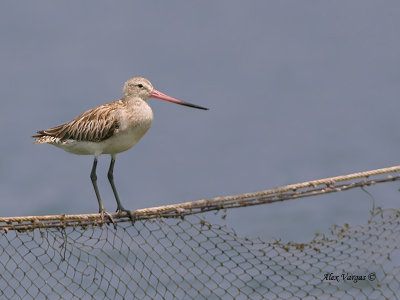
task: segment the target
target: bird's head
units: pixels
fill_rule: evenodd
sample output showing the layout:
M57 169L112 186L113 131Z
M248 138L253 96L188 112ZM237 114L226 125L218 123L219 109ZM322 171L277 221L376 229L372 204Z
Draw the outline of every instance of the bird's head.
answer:
M123 89L123 94L125 98L134 97L139 97L144 100L147 100L151 95L151 93L154 89L150 81L145 78L141 77L134 77L125 82Z
M155 98L186 106L199 109L208 110L207 108L179 100L162 93L154 89L150 81L142 77L135 77L128 80L125 84L123 88L123 92L124 98L137 97L141 98L145 101L149 98Z

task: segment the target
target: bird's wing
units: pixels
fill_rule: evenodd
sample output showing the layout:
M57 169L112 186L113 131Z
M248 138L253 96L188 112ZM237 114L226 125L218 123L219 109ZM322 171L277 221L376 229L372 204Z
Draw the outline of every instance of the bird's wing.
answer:
M117 118L117 107L109 103L89 110L79 116L75 119L69 122L50 129L37 131L38 135L32 137L37 138L48 136L56 138L62 141L64 140L71 139L81 141L99 142L109 138L113 135L120 125Z

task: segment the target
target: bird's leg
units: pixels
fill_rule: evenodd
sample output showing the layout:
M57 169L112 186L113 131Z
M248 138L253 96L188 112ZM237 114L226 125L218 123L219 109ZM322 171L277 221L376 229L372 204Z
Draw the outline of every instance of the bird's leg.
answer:
M119 199L119 198L114 182L113 172L114 168L115 160L115 156L113 155L112 154L111 159L110 166L108 172L108 178L112 188L117 204L117 212L121 213L122 212L126 212L133 223L135 221L134 217L130 210L125 209L122 205Z
M114 221L109 213L105 211L104 207L101 200L100 195L97 184L97 177L96 173L97 161L97 157L95 157L93 163L92 170L90 176L96 195L98 201L99 207L99 212L101 215L102 220L104 220L104 215L106 215L110 220L113 224L115 228L116 226L114 222Z

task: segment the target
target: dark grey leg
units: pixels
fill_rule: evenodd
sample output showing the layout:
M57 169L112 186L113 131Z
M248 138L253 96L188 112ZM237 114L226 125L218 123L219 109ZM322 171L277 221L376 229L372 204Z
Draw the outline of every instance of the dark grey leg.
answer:
M90 176L95 192L98 202L99 208L99 212L101 215L102 219L104 219L104 215L108 215L107 216L114 225L114 227L116 226L111 216L108 212L106 212L102 203L100 195L97 184L97 177L96 173L97 163L97 157L94 158L94 159L92 168Z
M95 192L98 201L99 209L99 213L101 213L105 210L104 209L101 199L97 184L97 177L96 173L97 163L97 157L95 157L93 163L92 170L90 176Z
M124 208L121 203L115 186L114 181L113 173L115 161L115 156L113 155L112 154L111 159L110 166L108 172L108 178L112 188L117 204L117 212L127 212L132 222L134 222L134 217L131 212L131 211Z

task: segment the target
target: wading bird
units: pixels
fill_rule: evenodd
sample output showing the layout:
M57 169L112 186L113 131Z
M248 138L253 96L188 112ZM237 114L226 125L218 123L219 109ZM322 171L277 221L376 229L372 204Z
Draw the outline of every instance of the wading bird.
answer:
M151 108L147 102L148 98L156 98L178 104L200 109L207 110L207 108L196 105L173 98L154 89L149 80L141 77L134 77L125 82L123 89L123 97L115 101L92 109L85 112L73 120L69 122L50 129L37 131L37 135L33 136L35 143L45 143L53 145L73 154L82 155L94 155L94 160L90 176L98 202L99 212L103 220L105 214L113 221L110 215L106 212L102 203L97 184L97 179L96 170L98 157L103 154L111 154L111 160L108 172L108 178L112 188L117 204L117 213L126 212L133 222L133 217L130 211L124 208L121 203L114 182L113 173L116 155L133 147L149 129L153 120L153 113Z

